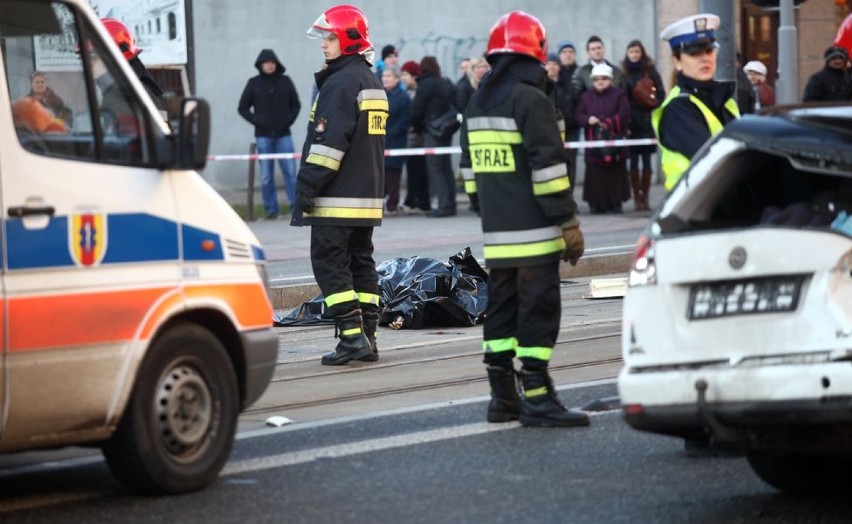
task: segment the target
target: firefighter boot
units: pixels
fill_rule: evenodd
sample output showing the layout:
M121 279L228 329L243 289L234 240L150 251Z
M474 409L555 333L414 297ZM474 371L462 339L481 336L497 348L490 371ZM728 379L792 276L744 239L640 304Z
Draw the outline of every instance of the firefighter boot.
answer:
M640 182L640 174L638 169L630 169L629 174L633 193L634 205L634 210L639 211L644 210L644 199Z
M645 210L650 210L649 197L650 186L652 181L653 171L649 169L642 170L642 177L641 182L643 197L643 205Z
M379 309L374 306L362 307L363 324L365 333L369 342L371 349L371 353L357 360L368 362L374 362L379 360L376 338L377 328L379 323L380 317Z
M521 411L521 400L518 393L516 373L510 362L508 367L496 365L490 365L486 367L491 389L491 398L487 411L487 421L492 423L507 422L518 419Z
M372 350L369 342L363 331L361 309L356 309L344 314L335 317L335 330L340 339L334 351L322 356L321 365L342 365L354 359L360 359L371 354Z
M524 366L520 372L524 393L520 421L523 426L532 427L559 427L588 426L590 422L589 417L581 411L566 409L559 400L551 379L546 368L530 369Z

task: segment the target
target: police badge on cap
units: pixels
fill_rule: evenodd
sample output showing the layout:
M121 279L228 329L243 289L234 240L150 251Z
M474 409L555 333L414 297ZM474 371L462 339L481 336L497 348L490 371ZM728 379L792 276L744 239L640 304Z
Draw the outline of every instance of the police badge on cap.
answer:
M714 31L720 24L720 19L716 14L702 13L681 19L667 26L660 34L660 39L668 41L673 51L682 51L688 53L699 51L717 46Z

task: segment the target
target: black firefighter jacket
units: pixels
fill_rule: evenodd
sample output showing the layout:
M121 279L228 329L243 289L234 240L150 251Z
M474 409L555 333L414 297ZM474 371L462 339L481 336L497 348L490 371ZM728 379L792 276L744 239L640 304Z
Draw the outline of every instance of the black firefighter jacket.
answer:
M575 217L576 204L569 191L570 185L555 108L543 90L529 81L522 81L510 74L504 74L493 81L508 84L509 93L496 106L485 109L480 104L484 88L477 89L467 107L461 130L462 161L461 166L467 192L478 194L481 210L485 259L488 267L516 267L558 261L565 246L560 226ZM538 64L537 70L544 71Z
M377 226L381 224L383 206L385 130L389 109L386 93L365 59L359 54L343 56L328 62L327 68L315 74L319 92L310 114L300 168L297 178L297 193L303 198L313 199L314 208L309 214L297 209L293 219L295 225Z
M280 62L273 51L269 49L264 49L258 55L255 65L260 74L249 79L241 96L238 106L238 113L255 127L255 136L279 138L290 134L290 127L296 119L301 107L297 92L293 83L289 77L285 75L285 68ZM275 61L276 69L272 75L262 73L261 65L265 61Z

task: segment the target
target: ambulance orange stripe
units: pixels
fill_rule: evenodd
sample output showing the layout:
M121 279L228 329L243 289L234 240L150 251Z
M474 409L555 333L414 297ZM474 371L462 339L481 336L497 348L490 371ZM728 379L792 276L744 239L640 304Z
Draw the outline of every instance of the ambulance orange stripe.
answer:
M9 300L10 351L19 352L68 346L92 345L133 339L139 331L140 324L145 323L139 338L147 340L169 313L181 308L185 299L217 299L231 306L241 329L258 329L272 326L272 308L263 286L257 283L191 286L184 289L184 295L174 292L176 288L161 288L125 291L15 298Z
M263 284L228 284L189 286L184 289L184 296L174 295L163 300L151 313L141 333L141 338L146 339L152 336L154 330L164 322L166 316L176 309L181 308L181 302L185 299L219 300L230 305L235 316L239 328L245 330L266 328L271 327L273 311Z
M185 293L188 298L216 297L232 306L238 323L241 327L248 329L256 329L272 326L272 307L263 285L259 283L251 283L249 284L213 285L187 287Z
M9 299L9 350L13 352L79 345L90 345L131 339L145 316L152 306L170 287L111 292L44 296Z

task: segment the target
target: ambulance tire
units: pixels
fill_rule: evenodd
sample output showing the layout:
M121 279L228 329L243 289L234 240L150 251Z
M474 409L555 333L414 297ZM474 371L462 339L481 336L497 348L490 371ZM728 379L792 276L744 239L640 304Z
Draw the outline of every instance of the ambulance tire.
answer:
M114 435L103 447L103 452L111 472L124 486L135 492L154 495L186 493L204 488L215 480L230 455L235 435L240 403L235 371L226 349L214 335L198 325L183 323L170 328L155 340L141 365L129 403Z

